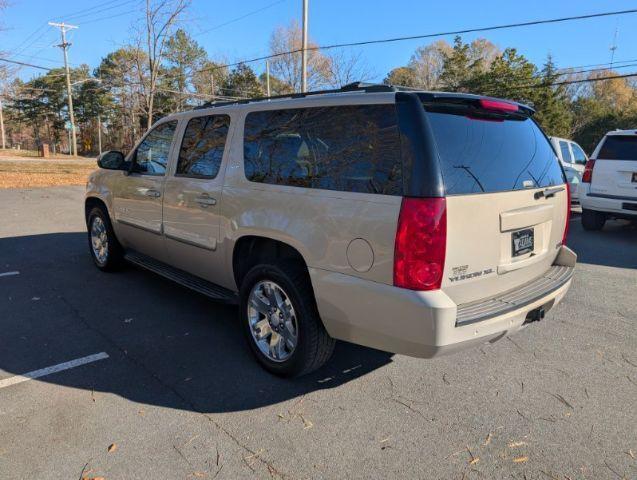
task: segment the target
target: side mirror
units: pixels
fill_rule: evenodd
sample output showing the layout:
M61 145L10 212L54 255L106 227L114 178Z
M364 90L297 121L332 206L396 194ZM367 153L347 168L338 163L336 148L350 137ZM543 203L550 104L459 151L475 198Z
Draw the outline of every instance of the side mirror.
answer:
M97 164L100 168L112 170L125 170L125 158L122 152L118 151L107 151L100 155L97 160Z

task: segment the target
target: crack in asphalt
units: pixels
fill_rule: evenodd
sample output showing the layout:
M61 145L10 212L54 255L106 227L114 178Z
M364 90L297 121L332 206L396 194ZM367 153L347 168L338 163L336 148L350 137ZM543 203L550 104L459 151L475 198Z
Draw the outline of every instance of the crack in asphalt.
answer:
M127 350L121 347L118 343L105 333L92 325L82 313L64 296L60 294L59 298L69 309L74 316L88 329L98 335L119 352L131 363L142 370L161 385L172 393L193 411L203 416L221 432L231 439L237 446L243 449L250 454L251 458L255 458L266 467L270 475L284 479L292 477L282 472L270 461L262 457L262 451L255 451L243 443L227 429L208 414L203 411L191 400L185 396L174 387L166 382L157 374L146 365L138 359L130 355Z

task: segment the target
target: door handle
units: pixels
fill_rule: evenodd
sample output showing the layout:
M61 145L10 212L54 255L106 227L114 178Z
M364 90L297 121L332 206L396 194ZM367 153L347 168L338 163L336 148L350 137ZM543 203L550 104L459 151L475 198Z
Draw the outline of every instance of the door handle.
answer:
M148 190L146 190L144 194L149 197L155 198L159 198L161 195L161 193L159 191L150 189Z
M203 208L207 208L207 207L212 205L212 206L216 205L217 202L215 198L211 197L207 194L202 194L202 195L196 198L195 199L195 203L196 202Z

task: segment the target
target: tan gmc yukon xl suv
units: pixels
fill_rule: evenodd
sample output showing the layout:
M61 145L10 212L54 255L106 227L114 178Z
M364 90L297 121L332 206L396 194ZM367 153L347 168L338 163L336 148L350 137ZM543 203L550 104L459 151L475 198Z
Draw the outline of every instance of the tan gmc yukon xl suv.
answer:
M241 325L251 349L262 366L277 375L292 376L311 372L328 360L338 339L401 354L426 357L497 339L540 319L563 298L570 286L577 255L564 245L569 218L569 195L564 173L548 140L532 118L533 109L516 103L465 94L412 91L390 86L353 84L339 90L206 106L159 120L126 157L120 152L103 153L88 181L85 206L90 252L99 270L113 270L127 260L216 299L238 303Z

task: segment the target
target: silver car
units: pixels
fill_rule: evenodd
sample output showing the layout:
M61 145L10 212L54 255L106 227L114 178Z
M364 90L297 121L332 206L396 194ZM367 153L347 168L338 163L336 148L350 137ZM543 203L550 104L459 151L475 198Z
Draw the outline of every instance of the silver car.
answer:
M338 90L211 105L162 118L126 156L117 151L103 154L88 182L85 207L90 252L99 270L117 270L125 260L148 269L216 299L239 304L239 319L252 352L264 367L277 375L296 376L315 370L329 359L337 339L416 357L428 357L499 339L539 320L563 298L571 284L576 256L565 244L569 218L568 184L548 139L533 120L533 109L516 103L466 94L412 91L384 85L353 84Z

